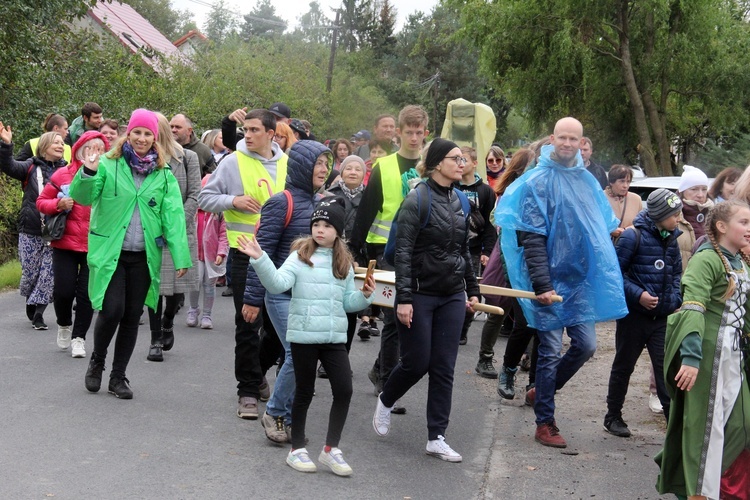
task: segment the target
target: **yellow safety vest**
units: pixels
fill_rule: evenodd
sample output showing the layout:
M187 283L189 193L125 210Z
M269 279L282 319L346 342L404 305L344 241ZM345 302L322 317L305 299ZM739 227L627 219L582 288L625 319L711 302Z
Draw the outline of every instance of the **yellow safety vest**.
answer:
M244 194L252 196L262 205L274 194L284 190L287 173L288 156L284 154L277 162L276 183L261 162L257 159L240 152L235 152L238 162L239 173L242 181ZM226 210L224 214L226 225L226 230L229 246L236 249L238 245L238 237L241 233L250 239L254 236L256 225L260 218L260 214L243 212L236 210Z
M67 163L70 163L72 155L71 148L69 145L65 144L64 147L64 153L63 157ZM37 137L28 141L31 149L34 156L36 155L37 146L40 139L40 137Z
M383 195L383 203L371 226L366 239L367 243L378 244L386 244L395 215L404 198L402 190L402 181L396 152L392 154L379 159L377 163L380 169Z

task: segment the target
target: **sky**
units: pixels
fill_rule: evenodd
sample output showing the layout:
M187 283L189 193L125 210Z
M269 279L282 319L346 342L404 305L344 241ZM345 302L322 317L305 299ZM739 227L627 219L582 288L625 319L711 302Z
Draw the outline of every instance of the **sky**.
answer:
M272 5L276 8L276 13L289 23L289 28L294 28L297 23L297 18L308 11L310 0L271 0ZM402 1L392 1L397 10L397 18L396 31L401 28L409 14L418 11L429 13L439 0L409 0L408 4ZM194 14L193 18L197 25L202 28L210 10L209 4L217 0L171 0L172 8L179 10L189 10ZM254 6L253 2L233 0L225 0L226 5L235 7L235 11L242 15L250 12ZM341 4L340 0L318 0L324 13L325 13L333 20L334 16L331 7L337 7Z

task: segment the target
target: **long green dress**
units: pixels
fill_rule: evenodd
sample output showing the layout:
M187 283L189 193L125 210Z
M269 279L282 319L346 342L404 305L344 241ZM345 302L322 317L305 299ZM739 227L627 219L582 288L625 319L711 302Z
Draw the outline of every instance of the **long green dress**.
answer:
M682 280L683 305L679 312L670 316L667 326L664 367L667 388L672 401L664 447L655 458L661 469L657 482L657 490L661 493L673 493L679 496L702 495L718 500L721 475L750 443L750 394L741 364L740 339L750 331L746 303L750 286L748 269L738 256L723 251L731 265L737 284L736 290L728 300L721 300L728 287L727 274L721 259L711 244L702 246L691 260ZM676 388L675 377L682 364L680 347L691 332L700 335L702 357L696 382L690 392Z

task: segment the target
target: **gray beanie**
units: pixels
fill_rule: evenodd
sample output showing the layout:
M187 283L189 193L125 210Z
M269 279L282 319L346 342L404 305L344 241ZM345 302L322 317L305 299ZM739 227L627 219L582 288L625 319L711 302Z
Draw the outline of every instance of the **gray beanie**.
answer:
M681 212L683 204L679 197L674 192L661 188L654 191L648 196L647 203L647 211L650 218L655 222L660 222L676 213Z

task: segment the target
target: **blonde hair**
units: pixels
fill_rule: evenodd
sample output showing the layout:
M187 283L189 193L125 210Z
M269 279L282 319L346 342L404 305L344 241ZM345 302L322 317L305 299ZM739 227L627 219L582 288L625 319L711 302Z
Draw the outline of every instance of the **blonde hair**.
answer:
M428 170L425 163L425 161L429 148L433 141L431 141L424 146L421 152L420 157L416 166L415 165L415 169L420 177L420 178L424 178L429 176L435 168Z
M276 135L287 138L286 139L285 149L284 152L288 152L288 151L297 140L290 126L284 122L278 121L276 125L275 134Z
M184 152L183 148L174 138L171 131L171 127L169 122L165 116L159 112L154 112L157 117L158 127L157 126L158 134L155 143L159 144L165 157L165 161L168 162L173 158L181 158L184 156Z
M56 137L59 136L62 138L61 134L57 132L47 132L42 134L37 145L36 154L38 158L46 159L45 156L47 151L54 142Z
M728 283L728 287L721 300L728 300L733 294L736 288L735 278L731 273L731 268L727 258L723 255L718 242L720 234L717 228L717 223L720 222L728 223L733 215L741 208L750 208L746 202L738 200L732 200L721 202L713 206L708 213L705 224L706 228L706 234L715 251L719 256L726 272ZM743 260L750 267L750 258L742 252L739 252Z
M346 279L352 267L354 260L346 244L342 238L337 236L333 244L332 263L333 276L338 279ZM297 251L299 260L313 268L313 264L310 258L319 246L312 236L306 236L296 239L291 246L291 251Z
M462 152L464 155L468 155L473 161L473 162L477 162L478 158L477 156L477 152L475 148L467 146L464 146L460 148Z
M129 140L127 135L117 140L108 153L106 153L106 157L112 159L118 159L123 156L123 145ZM152 147L153 147L157 154L157 168L162 169L166 164L165 155L159 143L155 140ZM171 129L170 134L171 136Z

